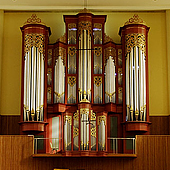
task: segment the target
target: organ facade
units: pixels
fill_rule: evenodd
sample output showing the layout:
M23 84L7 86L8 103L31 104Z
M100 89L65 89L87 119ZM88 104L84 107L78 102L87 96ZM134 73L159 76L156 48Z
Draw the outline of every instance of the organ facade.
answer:
M49 38L51 33L50 28L43 24L36 15L32 15L21 29L22 33L22 75L21 118L20 125L22 134L33 134L37 137L42 138L46 138L37 151L49 153L53 149L65 156L104 156L114 150L110 138L122 138L133 137L137 134L148 134L149 132L148 73L148 57L147 40L149 28L138 15L134 15L124 26L120 28L121 44L114 43L110 37L105 34L105 29L106 15L94 15L86 9L75 15L64 15L64 19L66 30L66 34L55 43L50 45ZM126 141L120 141L117 150L122 153L131 151L132 149Z

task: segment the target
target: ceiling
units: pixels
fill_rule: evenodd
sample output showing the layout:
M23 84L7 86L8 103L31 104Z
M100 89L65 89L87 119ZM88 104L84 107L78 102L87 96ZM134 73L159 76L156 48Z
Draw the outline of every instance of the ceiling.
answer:
M78 10L83 9L87 4L87 8L91 10L102 11L115 11L142 10L140 11L148 10L146 11L153 10L163 10L170 9L170 0L0 0L0 9L5 10L24 10L22 11L29 10L39 10L41 11L46 10L50 11L59 10Z

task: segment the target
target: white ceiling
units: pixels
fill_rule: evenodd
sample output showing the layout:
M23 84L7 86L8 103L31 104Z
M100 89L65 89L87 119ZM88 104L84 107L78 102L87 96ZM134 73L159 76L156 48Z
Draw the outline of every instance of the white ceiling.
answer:
M111 11L138 10L163 10L170 9L170 0L0 0L0 9L7 10L57 10L78 10L83 9L85 5L83 4L87 4L87 8L91 10L104 11L108 10Z

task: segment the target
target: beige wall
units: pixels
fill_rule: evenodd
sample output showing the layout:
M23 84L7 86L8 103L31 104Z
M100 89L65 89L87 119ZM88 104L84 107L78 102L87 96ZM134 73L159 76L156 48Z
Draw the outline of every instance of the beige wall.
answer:
M4 34L3 49L2 72L2 94L0 97L1 104L0 113L3 115L20 115L20 98L21 76L21 45L22 41L21 36L20 26L22 26L26 20L30 17L32 13L26 12L5 12L4 17ZM166 46L166 12L138 12L139 16L150 26L148 45L149 47L149 76L150 106L150 115L168 115L168 91L167 93L168 85L167 63ZM132 12L109 12L105 13L99 12L93 14L101 14L107 15L106 32L116 43L120 43L120 38L118 34L120 28L128 19L135 14ZM37 15L46 25L51 27L52 34L50 38L50 42L53 43L61 36L64 34L65 30L63 19L63 14L76 14L74 13L44 12L44 13L38 11Z
M2 92L1 83L2 77L1 79L2 75L1 77L2 73L2 62L3 52L2 54L3 50L3 32L4 18L4 14L3 10L0 10L0 95L1 97L1 90ZM0 113L1 115L1 102L2 104L1 100L2 102L1 98L0 96Z

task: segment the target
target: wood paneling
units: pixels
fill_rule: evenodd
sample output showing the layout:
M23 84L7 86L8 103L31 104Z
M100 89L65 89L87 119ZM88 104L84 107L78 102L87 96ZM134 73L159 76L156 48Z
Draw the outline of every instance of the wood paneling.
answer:
M150 134L153 135L168 135L170 131L169 132L169 128L170 122L169 124L170 119L169 116L150 116L150 121L152 124L150 126Z
M20 134L20 128L18 122L20 122L20 116L14 116L6 115L8 116L0 115L0 134L5 135L16 135ZM153 135L168 135L170 132L170 116L150 116L150 121L152 124L150 126L150 134Z
M0 134L5 135L19 135L20 133L20 129L19 124L18 124L20 120L20 116L7 116L1 115L1 121L0 128L1 128L0 132L1 132Z
M32 158L33 142L33 137L29 136L10 136L6 135L4 136L0 136L0 169L11 170L52 170L55 168L62 169L79 170L77 169L92 170L124 170L166 170L170 169L170 146L169 148L170 140L170 136L137 136L137 146L136 144L137 152L137 158L90 158L86 157L76 158Z

